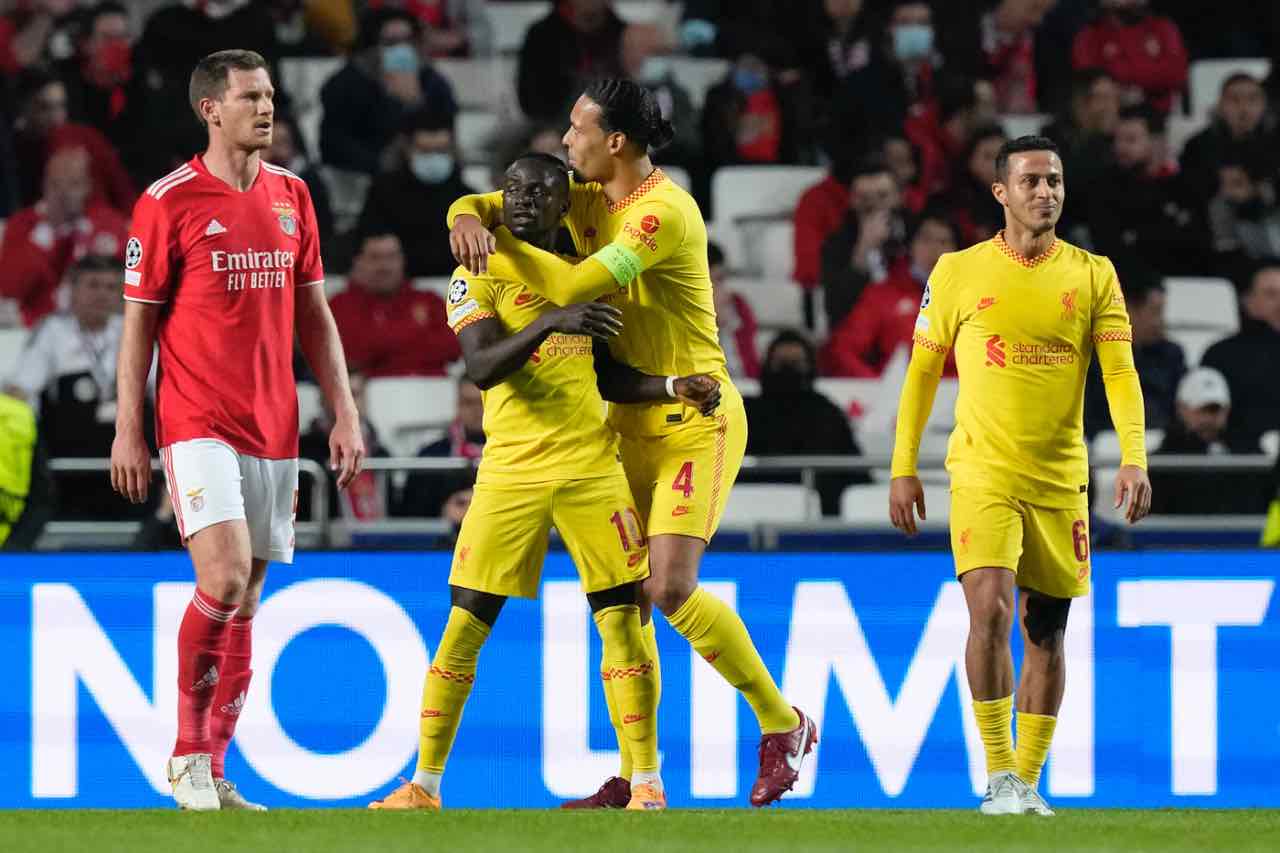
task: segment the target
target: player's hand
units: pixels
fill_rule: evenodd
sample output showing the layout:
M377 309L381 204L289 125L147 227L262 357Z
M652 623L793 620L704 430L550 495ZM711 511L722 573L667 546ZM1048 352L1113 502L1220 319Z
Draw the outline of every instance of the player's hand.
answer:
M920 521L927 520L924 493L921 481L915 475L892 478L890 488L890 518L894 527L905 532L909 536L917 535L918 530L913 510L918 510Z
M362 429L357 417L356 419L340 419L332 429L329 442L330 450L330 468L336 475L338 489L345 489L361 470L366 452Z
M553 330L567 334L586 335L605 340L617 336L622 330L622 312L614 306L597 302L589 302L561 308L544 315L547 322Z
M1129 524L1134 524L1149 514L1152 494L1150 481L1145 470L1135 465L1125 465L1120 468L1116 478L1114 508L1119 509L1128 501L1128 505L1125 511L1125 517Z
M141 432L117 432L111 448L111 482L114 490L133 504L142 504L147 500L152 473L150 451Z
M696 409L704 416L712 415L721 401L720 383L716 379L704 374L697 374L675 379L673 385L678 399L687 405Z
M456 218L449 237L451 251L456 261L475 275L484 274L487 270L487 257L497 251L496 238L483 224L479 218L470 214L462 214Z

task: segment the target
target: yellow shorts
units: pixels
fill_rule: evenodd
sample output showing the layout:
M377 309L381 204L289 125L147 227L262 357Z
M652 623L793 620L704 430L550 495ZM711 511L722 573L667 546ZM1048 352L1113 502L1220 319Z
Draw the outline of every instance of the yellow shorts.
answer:
M994 567L1015 571L1017 586L1059 598L1072 598L1086 595L1090 588L1090 555L1087 495L1081 494L1078 507L1072 509L1046 508L983 489L960 488L952 490L950 522L950 532L957 577L975 568Z
M723 517L725 505L744 458L747 438L747 420L742 403L736 401L709 418L698 417L668 433L654 436L620 437L623 465L648 535L677 534L700 538L709 542Z
M460 531L448 583L496 595L536 598L552 525L558 530L578 569L584 593L593 593L644 579L649 575L647 543L640 518L621 469L611 475L588 479L527 484L478 483Z

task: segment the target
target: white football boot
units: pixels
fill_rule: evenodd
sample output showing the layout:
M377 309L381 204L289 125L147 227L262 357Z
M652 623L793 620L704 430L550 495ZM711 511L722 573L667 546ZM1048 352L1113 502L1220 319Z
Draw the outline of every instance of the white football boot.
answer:
M1024 813L1022 798L1024 786L1013 771L1002 771L991 774L986 793L980 806L980 812L984 815L1015 815Z
M1036 788L1031 786L1022 780L1018 779L1022 789L1020 800L1023 813L1047 817L1056 815L1053 810L1041 796Z
M220 810L220 802L218 793L215 789L211 771L211 756L208 752L171 757L167 763L167 775L171 784L174 798L179 808L186 810L201 811Z
M214 785L222 810L234 810L267 811L266 806L248 801L238 790L232 782L224 778L214 779Z

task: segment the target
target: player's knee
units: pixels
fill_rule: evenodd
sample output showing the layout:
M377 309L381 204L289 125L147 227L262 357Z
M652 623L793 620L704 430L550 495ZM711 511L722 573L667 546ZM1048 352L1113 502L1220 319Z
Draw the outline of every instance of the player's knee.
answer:
M680 609L696 589L696 579L685 577L677 573L652 574L644 583L644 591L647 597L662 613L669 615Z
M202 585L208 588L209 592L220 601L230 604L242 604L249 586L251 565L234 557L219 557L208 561L199 572Z
M451 586L451 605L467 611L490 627L494 625L506 600L505 596L501 596L457 586Z
M988 598L978 607L974 608L970 615L971 632L981 639L994 642L1007 641L1012 627L1013 613L1012 603L1006 600L1003 596L996 595Z
M1027 599L1023 623L1027 638L1037 649L1052 656L1062 657L1064 640L1071 599L1057 598L1026 590Z

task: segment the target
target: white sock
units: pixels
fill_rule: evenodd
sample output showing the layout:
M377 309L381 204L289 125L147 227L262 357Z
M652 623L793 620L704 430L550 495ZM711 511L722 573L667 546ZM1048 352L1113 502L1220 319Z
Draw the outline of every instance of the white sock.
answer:
M634 771L631 778L632 787L646 784L651 786L660 792L664 789L660 774L657 770L648 772Z
M421 787L430 795L434 797L439 797L441 784L442 774L419 769L415 771L412 781Z

